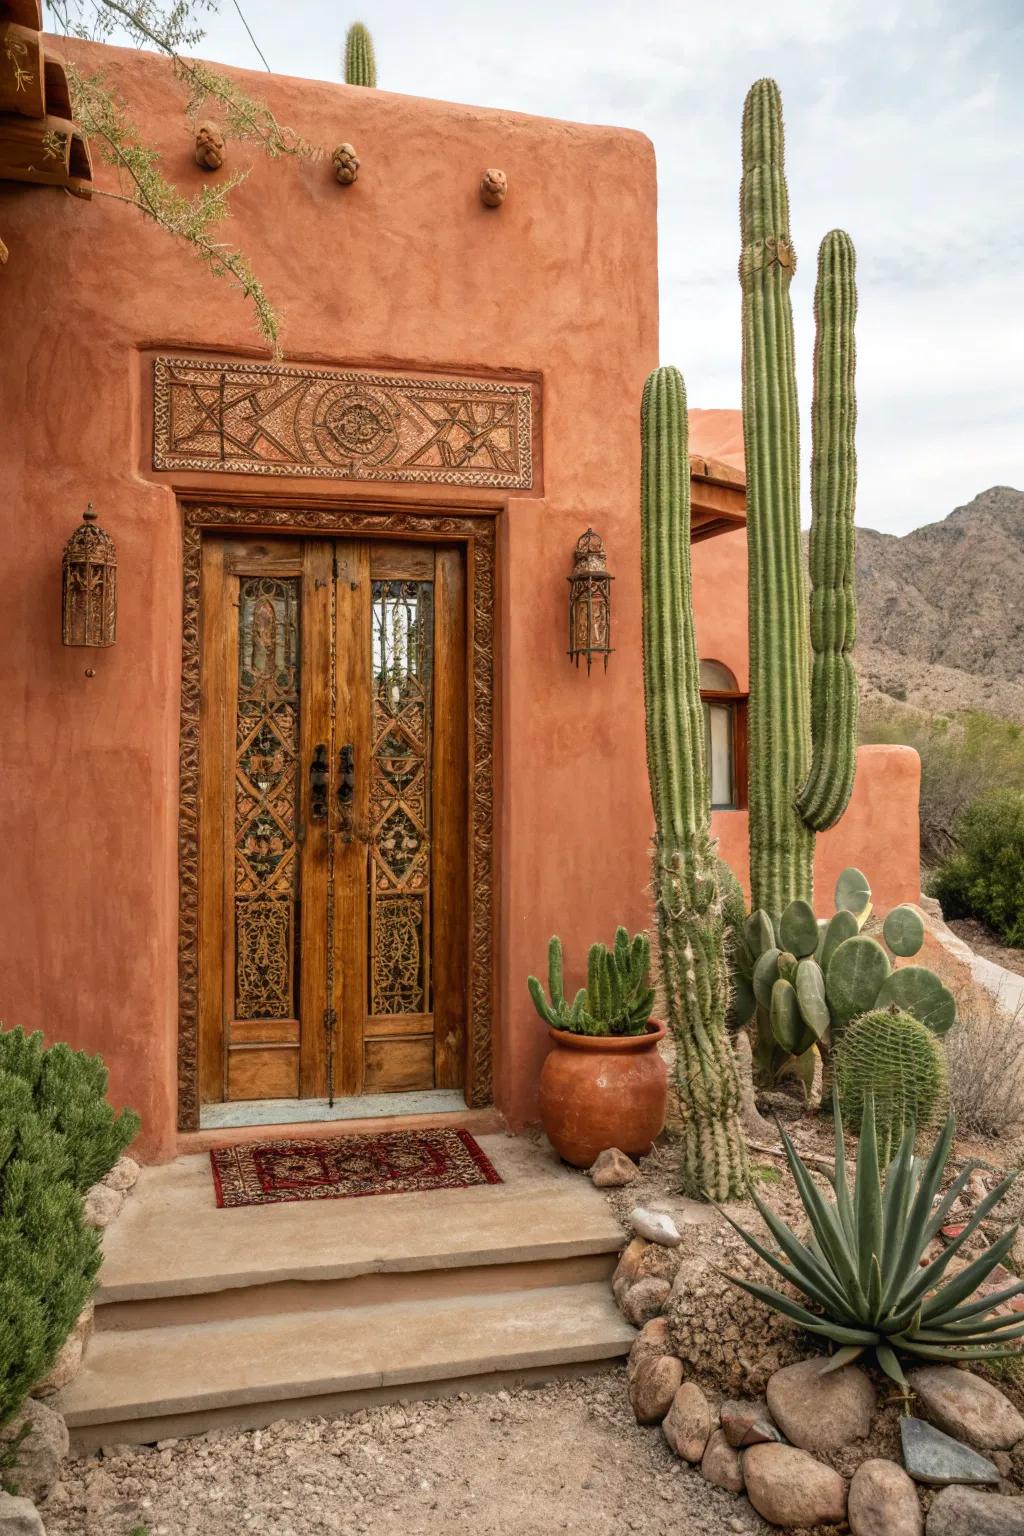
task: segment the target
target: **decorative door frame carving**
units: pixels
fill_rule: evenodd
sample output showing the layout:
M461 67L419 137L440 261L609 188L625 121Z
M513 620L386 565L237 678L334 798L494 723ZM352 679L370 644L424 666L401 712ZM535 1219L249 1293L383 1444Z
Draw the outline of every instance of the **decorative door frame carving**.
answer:
M186 502L183 496L183 611L179 775L179 958L178 1125L181 1130L198 1129L200 1105L198 1060L199 982L199 823L201 555L203 532L258 531L327 537L344 536L446 539L467 546L471 724L469 747L470 852L469 1019L465 1087L467 1104L476 1108L491 1103L495 966L494 769L494 661L495 527L493 515L463 515L452 509L354 509L348 506L298 506L243 502L219 503L210 498Z

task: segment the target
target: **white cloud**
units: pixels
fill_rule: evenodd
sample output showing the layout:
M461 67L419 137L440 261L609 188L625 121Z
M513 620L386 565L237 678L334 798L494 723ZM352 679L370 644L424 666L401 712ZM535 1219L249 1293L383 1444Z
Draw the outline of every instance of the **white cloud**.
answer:
M859 254L860 522L895 532L938 518L992 483L1024 484L1024 326L1020 276L1024 261L1024 205L1020 169L1024 122L1019 83L1024 63L1024 7L1014 0L818 0L716 0L713 5L650 0L642 8L615 0L520 0L514 9L473 0L362 0L349 18L324 1L240 0L263 52L278 71L315 78L335 73L346 21L360 15L376 36L381 84L396 91L643 129L654 141L659 158L663 358L684 368L693 404L727 406L739 402L739 340L736 208L739 122L745 88L761 74L775 75L784 93L794 238L802 261L793 289L805 421L809 402L814 254L822 233L838 224L852 232ZM204 55L253 68L260 64L232 5L211 17Z

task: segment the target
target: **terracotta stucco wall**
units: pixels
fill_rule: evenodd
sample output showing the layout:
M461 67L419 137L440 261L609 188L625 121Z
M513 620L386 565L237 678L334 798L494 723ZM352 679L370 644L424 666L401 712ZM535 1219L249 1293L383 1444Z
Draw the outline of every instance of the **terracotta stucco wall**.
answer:
M500 883L498 1103L516 1124L529 1116L545 1038L526 997L524 975L542 963L549 933L559 930L577 962L594 934L643 920L649 822L639 673L638 404L645 374L657 361L656 187L653 148L643 136L264 75L248 81L292 128L328 148L346 138L363 159L358 184L340 189L327 162L267 161L246 145L229 144L228 169L252 168L221 234L243 247L283 316L287 358L342 365L525 371L543 380L543 492L500 504L498 787L496 814ZM106 1055L115 1100L133 1102L144 1115L143 1155L165 1158L175 1146L177 876L176 837L181 585L181 524L171 477L152 477L144 421L149 382L139 351L164 346L258 356L249 310L237 294L133 210L99 196L88 205L54 191L0 188L0 221L11 253L0 290L5 361L0 376L6 537L2 763L5 824L0 1015ZM59 552L89 499L118 544L121 594L118 645L96 656L59 645ZM187 191L206 185L167 65L146 54L74 47L87 64L100 61L146 135L159 141L167 169ZM616 654L607 674L576 672L565 657L566 580L574 541L590 522L604 535L615 575ZM332 486L217 476L214 492L331 494ZM482 209L476 187L486 165L508 171L510 195L500 212ZM473 505L480 495L417 489L419 499ZM401 502L403 489L373 486L365 494Z

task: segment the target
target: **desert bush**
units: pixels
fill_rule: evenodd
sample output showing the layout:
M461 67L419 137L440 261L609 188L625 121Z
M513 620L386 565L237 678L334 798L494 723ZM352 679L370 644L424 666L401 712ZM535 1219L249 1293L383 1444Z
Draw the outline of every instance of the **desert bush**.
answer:
M31 1085L22 1077L0 1068L0 1425L13 1417L32 1385L47 1374L92 1290L100 1262L99 1235L85 1225L82 1196L66 1175L68 1151L36 1109Z
M958 1023L946 1038L950 1103L961 1131L995 1139L1014 1134L1024 1126L1024 1008L1007 1013L995 998L971 988L971 997L961 996L958 1003Z
M921 807L922 860L931 868L957 850L957 819L973 804L993 790L1006 788L1024 792L1024 727L978 711L954 716L929 716L913 711L874 706L861 712L860 738L863 743L907 744L918 751L922 764Z
M989 794L962 813L955 830L960 847L938 869L931 884L931 893L940 900L945 918L975 917L984 922L1006 945L1024 947L1024 792L1006 789Z
M106 1099L108 1073L101 1057L75 1051L62 1042L46 1048L40 1032L28 1036L19 1028L0 1030L0 1069L22 1080L30 1091L32 1104L44 1126L54 1133L57 1148L65 1155L67 1176L78 1190L84 1191L108 1173L139 1130L139 1117L127 1108L116 1115Z

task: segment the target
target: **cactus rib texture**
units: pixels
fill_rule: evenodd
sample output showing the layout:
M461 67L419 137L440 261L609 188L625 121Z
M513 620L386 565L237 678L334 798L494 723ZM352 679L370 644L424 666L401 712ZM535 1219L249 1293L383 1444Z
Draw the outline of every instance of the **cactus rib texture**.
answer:
M856 470L855 439L856 414L854 325L857 305L854 246L847 233L835 229L826 235L819 250L815 302L816 321L812 418L810 574L811 582L810 636L813 654L811 693L812 760L809 776L799 792L797 805L804 822L816 832L825 830L839 820L849 802L854 780L859 692L851 654L856 634L856 600L854 587Z
M747 1157L739 1118L740 1094L735 1062L725 1028L729 995L724 908L715 856L710 837L703 726L691 600L689 461L685 386L677 369L657 368L645 382L642 407L642 521L643 650L649 780L656 824L653 883L665 1017L676 1043L676 1071L682 1118L682 1181L688 1193L723 1200L742 1193L747 1183Z
M363 23L357 21L349 27L346 37L344 59L344 77L347 84L371 88L376 87L377 80L375 54L371 34Z
M790 283L795 263L790 237L788 194L784 174L781 100L774 80L758 80L748 93L743 113L740 276L743 296L742 399L747 481L748 586L750 665L749 743L749 833L753 907L779 914L793 898L811 899L813 888L813 834L796 809L796 795L808 776L811 763L809 629L799 516L799 432Z

